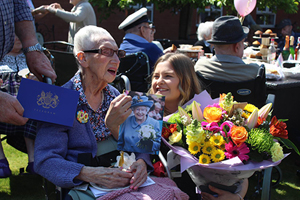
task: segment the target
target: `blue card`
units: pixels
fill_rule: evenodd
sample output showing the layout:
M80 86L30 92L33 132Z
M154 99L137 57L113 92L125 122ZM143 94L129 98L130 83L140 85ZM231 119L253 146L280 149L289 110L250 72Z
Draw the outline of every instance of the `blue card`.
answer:
M21 81L21 82L17 97L19 101L24 108L24 117L40 121L48 122L67 126L72 127L76 113L77 105L79 97L79 92L64 88L24 78Z

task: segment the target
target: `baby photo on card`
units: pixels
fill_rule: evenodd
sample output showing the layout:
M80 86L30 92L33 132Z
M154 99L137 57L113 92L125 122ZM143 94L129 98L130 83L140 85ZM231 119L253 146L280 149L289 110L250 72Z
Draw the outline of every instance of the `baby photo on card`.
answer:
M129 91L125 92L132 97L131 107L132 113L124 122L120 127L118 143L118 150L132 152L145 153L154 154L158 154L160 148L162 127L163 120L163 116L165 97L160 95L155 95L153 94L149 95L145 93L139 92Z

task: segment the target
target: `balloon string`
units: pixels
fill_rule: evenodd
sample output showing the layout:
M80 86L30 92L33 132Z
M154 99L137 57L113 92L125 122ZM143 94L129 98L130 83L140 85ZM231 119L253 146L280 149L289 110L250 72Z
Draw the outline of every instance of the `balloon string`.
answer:
M239 19L241 23L242 26L243 24L243 20L244 22L245 17L242 17L239 13L237 14Z

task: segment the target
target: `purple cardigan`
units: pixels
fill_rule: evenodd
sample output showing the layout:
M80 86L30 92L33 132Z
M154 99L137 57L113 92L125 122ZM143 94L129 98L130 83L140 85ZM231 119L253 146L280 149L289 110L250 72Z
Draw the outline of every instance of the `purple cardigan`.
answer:
M79 173L84 165L77 163L77 156L81 153L92 153L93 156L96 156L97 150L97 143L92 129L89 122L84 124L78 122L76 116L72 128L60 125L45 123L40 123L38 126L38 133L35 141L34 166L35 171L42 176L54 184L64 188L69 188L81 184L83 181L74 178L79 175ZM147 164L149 169L153 169L153 166L150 160L150 156L147 154L136 154L137 159L143 159ZM73 89L73 78L62 87ZM118 97L119 93L114 87L109 85L109 90ZM77 110L85 110L87 106L82 105L77 107Z

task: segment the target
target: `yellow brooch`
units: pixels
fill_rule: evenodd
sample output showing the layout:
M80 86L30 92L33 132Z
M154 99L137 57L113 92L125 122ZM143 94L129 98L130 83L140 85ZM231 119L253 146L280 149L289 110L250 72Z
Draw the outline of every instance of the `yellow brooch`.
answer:
M77 120L81 123L87 123L88 119L88 113L86 111L82 110L81 110L77 112Z

